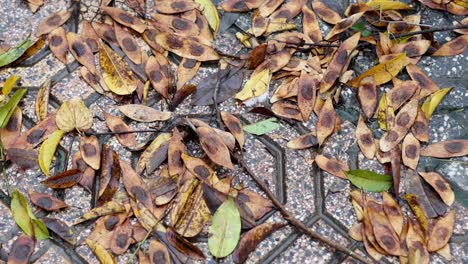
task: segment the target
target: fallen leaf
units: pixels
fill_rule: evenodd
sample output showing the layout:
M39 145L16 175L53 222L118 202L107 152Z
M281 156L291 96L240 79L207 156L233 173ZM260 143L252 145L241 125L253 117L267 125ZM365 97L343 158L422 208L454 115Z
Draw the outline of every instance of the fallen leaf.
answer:
M316 126L316 132L317 138L319 145L323 145L326 139L334 132L335 128L336 121L338 117L336 112L333 106L332 98L330 96L325 102L318 116L318 120Z
M150 263L170 264L171 262L171 258L169 254L169 252L166 246L162 243L154 239L150 239L149 250L149 255Z
M90 210L84 214L74 222L74 225L103 216L121 213L127 211L126 207L122 204L116 201L109 201L100 206L94 208Z
M340 15L330 8L318 0L314 0L313 2L312 0L312 7L315 13L324 21L330 24L336 25L334 24L336 24L342 19Z
M110 248L111 252L115 254L116 255L121 255L125 253L130 245L132 241L132 226L129 219L128 218L125 222L117 226L113 232L112 238L111 239Z
M43 218L43 221L47 228L58 236L65 241L71 244L72 245L76 245L76 241L77 239L73 230L73 229L64 222L58 219L46 217L47 218Z
M332 158L328 158L320 154L315 157L315 161L318 167L323 170L333 175L343 179L347 179L346 173L349 169L347 165L347 164L342 161Z
M417 40L409 42L405 43L402 43L395 45L390 49L391 53L395 54L400 53L406 53L406 56L410 58L416 57L424 55L430 46L431 45L431 41L427 40Z
M418 164L420 155L420 144L418 140L416 139L412 133L408 133L404 139L402 145L402 156L403 164L412 169L415 170Z
M117 107L124 115L134 120L141 122L146 122L165 121L171 118L171 112L167 112L159 111L153 108L144 105L136 104L128 104Z
M359 170L346 171L344 172L348 179L356 186L362 189L372 192L380 192L388 190L392 185L393 181L391 176L387 175L379 174L371 171L358 169Z
M442 45L437 51L432 54L432 56L454 56L463 53L468 45L468 36L466 35L462 35Z
M427 120L431 120L430 119L433 113L436 109L437 107L446 95L447 94L452 90L452 87L448 87L439 90L430 95L425 101L422 105L421 108L425 115Z
M380 85L385 83L391 80L395 76L405 67L407 63L407 59L406 54L402 53L389 61L379 64L368 70L363 73L357 77L348 82L347 84L353 87L359 87L362 81L365 77L372 76L374 77L375 85Z
M47 176L49 176L49 171L52 160L56 150L65 132L61 130L56 130L58 131L53 132L43 143L40 148L39 152L38 159L39 166L42 172Z
M63 27L59 27L55 29L48 35L47 39L48 39L49 48L56 58L60 61L65 64L67 64L67 58L66 58L69 48L65 30Z
M104 144L102 150L102 165L100 173L99 182L99 186L98 199L97 203L99 207L100 206L113 199L114 194L116 193L119 187L120 179L122 172L120 167L119 158L116 152L110 148L107 144Z
M31 203L46 211L53 211L61 209L68 207L66 203L59 199L51 195L39 193L33 191L29 191L29 196Z
M170 228L169 227L166 231L166 237L171 246L176 250L185 256L186 256L194 260L204 261L205 257L202 251L194 245L185 239L181 237Z
M36 12L44 3L44 1L42 0L27 0L27 3L30 9L33 13L37 13Z
M140 156L139 160L138 160L136 168L136 172L140 174L141 173L143 172L145 168L147 168L149 162L151 158L158 150L164 143L169 142L171 138L171 134L169 133L162 133L158 135L144 151Z
M397 235L400 235L402 232L404 224L404 220L402 212L400 207L395 199L387 192L382 192L383 209L390 223Z
M212 161L217 164L233 170L233 165L230 158L230 153L228 148L221 137L215 132L213 128L209 127L198 127L196 131L198 135L200 140L200 144L205 152Z
M420 154L423 156L433 157L440 158L445 158L458 157L468 155L468 140L464 139L454 139L452 140L443 141L434 143L422 149Z
M51 32L62 25L71 17L72 13L71 11L64 10L53 13L51 16L45 18L40 22L38 27L36 31L36 37L39 37L43 35Z
M56 121L57 127L61 130L65 132L69 132L75 129L79 131L84 131L91 128L93 124L93 116L90 110L86 106L80 97L75 97L68 100L63 103L62 104L57 112Z
M268 89L270 80L271 79L270 72L269 68L265 67L265 68L260 65L252 74L249 80L245 84L241 91L236 94L235 98L243 101L256 97L263 95Z
M411 7L404 3L398 1L390 0L372 0L368 2L367 1L366 5L377 11L397 10L408 10L412 9Z
M84 161L91 167L95 170L98 170L100 167L100 163L101 159L100 154L100 145L98 140L96 136L91 136L87 137L81 137L80 142L80 149L81 155Z
M0 128L4 128L6 127L18 104L21 100L27 90L23 88L21 88L16 91L10 98L7 103L0 107Z
M177 73L177 86L178 88L182 88L184 84L191 80L196 74L201 64L200 62L192 59L183 58L179 65L178 64Z
M82 65L86 67L89 71L93 73L97 73L94 56L90 48L78 34L71 32L67 32L66 36L69 47L70 52L77 61Z
M390 91L386 93L387 99L387 104L395 110L395 111L399 109L405 102L411 98L418 89L418 83L414 81L401 81L401 82L395 85Z
M232 253L239 241L241 229L241 220L238 208L237 207L232 198L229 197L217 210L213 216L211 226L210 224L209 231L210 235L208 239L208 247L213 256L219 258L225 257Z
M107 126L113 132L127 132L131 131L131 128L120 118L116 116L111 115L106 112L104 114ZM116 138L120 143L121 144L126 147L132 147L136 145L137 143L136 138L134 133L122 133L120 134L116 134Z
M13 113L10 117L8 122L5 128L0 128L0 135L1 141L5 150L7 150L12 147L16 147L13 145L20 135L22 127L22 112L20 108L16 107L13 112Z
M258 135L258 136L266 134L271 132L279 128L281 124L277 123L277 118L270 118L258 122L256 123L250 124L243 127L243 130L251 134Z
M49 98L51 86L51 82L52 81L48 80L43 84L42 84L38 92L35 103L35 110L38 120L43 120L46 118L48 111Z
M118 8L112 7L103 6L101 9L102 10L110 16L117 22L122 25L131 28L140 34L144 32L147 27L142 20L134 16L129 13L122 10Z
M190 38L186 38L165 32L162 32L156 36L156 42L165 49L172 52L181 57L192 59L199 61L210 61L217 60L220 58L216 51L211 47L204 44L198 42L194 39Z
M124 185L126 190L130 197L142 203L148 210L153 211L153 203L151 195L146 185L143 181L140 175L139 176L132 167L126 162L122 160L118 160L122 171L122 176Z
M89 47L93 53L97 52L98 50L98 44L99 38L95 30L91 24L91 23L86 20L82 20L82 31L81 36L82 38Z
M337 35L345 31L353 25L361 18L364 13L365 12L359 12L341 20L332 28L325 38L325 40L330 40Z
M30 258L34 252L35 248L35 239L29 236L22 234L14 241L11 247L10 252L8 256L8 264L25 264L30 263Z
M438 92L439 88L436 83L431 80L424 72L423 70L414 64L409 64L405 67L412 80L416 81L421 89L421 90L420 94L421 98L434 93L434 92Z
M94 240L86 239L85 241L86 243L91 249L101 263L112 264L116 264L117 262L113 255L100 244L93 241Z
M374 138L372 132L367 126L362 115L360 115L356 129L356 134L357 142L361 150L361 151L367 159L372 160L375 155L376 151L376 147Z
M242 149L245 142L245 138L242 125L238 118L228 112L222 111L221 113L221 117L223 121L226 126L236 139L239 144L240 148Z
M16 188L12 194L10 208L13 218L18 226L22 229L25 234L36 239L41 240L49 238L49 234L47 229L42 221L36 218L28 204L26 199L24 195L20 193Z
M287 143L287 147L291 149L306 149L311 147L318 146L318 143L315 132L311 132L306 134L305 134L291 140Z
M317 17L314 12L307 7L305 4L302 8L303 18L303 22L302 20L304 34L306 34L314 43L322 41L322 35Z
M117 24L114 27L116 38L119 45L122 49L122 50L129 59L136 64L141 64L142 62L142 52L140 47L133 36L127 31Z
M198 4L198 8L202 13L205 17L208 22L209 25L213 31L215 35L216 35L219 29L219 15L217 10L216 7L211 0L194 0L194 2Z
M52 189L65 189L73 186L77 184L80 180L82 176L82 172L78 169L71 169L47 178L41 182Z
M197 6L194 1L186 0L178 0L173 2L169 2L159 1L155 7L156 11L160 13L167 14L176 14L185 12L190 11L196 8Z
M444 202L446 205L451 206L455 200L455 196L449 183L439 174L435 172L419 172L419 174L428 184L432 186L437 193L438 193L440 197Z
M412 134L420 141L423 142L428 142L429 140L429 126L427 118L425 116L424 112L419 107L418 111L418 115L417 113L416 119L411 129Z
M297 98L298 102L298 106L301 111L302 116L304 120L308 120L313 111L316 99L316 95L317 89L316 85L317 83L317 77L302 71L300 77L298 81L298 96Z

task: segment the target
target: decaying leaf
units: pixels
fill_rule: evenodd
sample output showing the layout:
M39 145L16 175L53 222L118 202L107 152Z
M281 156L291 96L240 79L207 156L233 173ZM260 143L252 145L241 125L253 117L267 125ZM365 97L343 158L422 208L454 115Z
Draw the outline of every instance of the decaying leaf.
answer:
M151 56L148 60L145 69L146 74L148 77L154 89L164 97L169 98L170 89L168 77L166 72L164 72L169 70L167 69L164 70L162 66L158 60L153 56Z
M439 194L440 198L444 201L444 203L450 206L452 205L455 199L455 197L454 193L451 188L450 184L439 174L435 172L419 172L419 174L427 183L433 187L435 191Z
M191 80L196 74L201 64L200 62L192 59L183 58L177 69L177 88L182 88L184 84Z
M239 144L241 150L245 142L245 138L242 126L238 118L231 114L227 112L224 111L220 113L223 121L226 126L236 139Z
M149 247L149 254L150 262L153 263L170 264L171 260L168 249L167 249L166 245L156 240L152 239L150 242Z
M159 111L153 108L144 105L136 104L126 104L128 105L119 106L118 108L123 114L132 119L141 122L148 122L163 121L168 120L171 116L171 112L167 112Z
M127 209L124 205L119 202L115 201L110 201L98 207L96 207L87 212L75 221L74 225L96 218L103 216L121 213L127 211Z
M454 56L463 53L468 45L468 35L462 35L446 43L440 47L437 51L432 54L432 56Z
M69 132L75 129L79 131L84 131L92 127L93 121L93 117L90 110L86 106L79 96L71 99L64 102L60 107L57 113L55 120L58 128L65 132Z
M103 71L102 75L105 83L108 88L113 92L119 95L125 95L133 93L136 89L137 85L132 72L129 67L118 54L101 41L99 43L99 63Z
M94 253L101 263L112 264L117 264L117 262L114 256L100 244L93 241L94 240L86 239L86 243L91 249Z
M349 170L347 164L343 162L333 158L328 158L322 155L317 155L315 159L315 163L316 162L318 167L323 170L335 176L339 177L343 179L347 179L345 172Z
M374 77L375 85L380 85L385 83L391 80L395 76L405 67L407 63L407 59L406 54L403 53L384 63L382 63L368 70L357 77L348 82L348 85L355 87L359 87L362 81L365 77L372 76Z
M93 73L97 73L94 56L91 50L84 40L77 34L72 32L67 32L66 36L69 47L70 52L80 64L86 67L89 71Z
M10 252L8 256L8 264L25 264L30 263L30 258L32 255L35 249L35 243L36 245L34 238L30 236L22 234L14 241L11 247Z
M421 108L425 115L427 120L431 120L430 119L433 113L436 109L447 93L449 93L452 89L451 87L447 87L439 90L430 95L425 101L422 105Z
M425 142L429 141L429 127L428 120L425 115L423 111L419 108L418 111L415 121L411 129L412 134L420 141Z
M320 26L317 17L314 12L307 7L307 5L302 6L303 20L303 28L304 34L305 34L314 42L320 42L322 39L322 34L320 30Z
M44 1L42 0L27 0L27 3L29 7L33 13L37 13L36 12L44 3Z
M408 232L406 238L406 242L408 249L408 263L415 263L428 264L429 262L429 253L425 245L424 240L415 230L414 224L410 220L409 222L409 227Z
M80 141L80 149L81 155L84 161L91 167L96 170L98 170L100 166L100 151L99 142L96 136L90 136L88 137L82 137Z
M145 30L147 26L145 25L143 21L127 12L124 11L118 8L113 7L109 7L105 6L107 7L101 7L101 11L102 10L114 19L115 21L124 26L132 28L134 30L139 33L143 33Z
M111 115L106 112L104 114L108 128L113 132L127 132L131 131L131 128L120 118L116 116ZM137 143L136 139L135 134L131 133L122 133L116 135L117 140L123 145L127 147L132 147L136 145Z
M305 134L291 140L287 143L287 147L291 149L306 149L318 145L318 142L314 132L310 132L310 133Z
M29 191L29 197L31 202L42 209L48 211L53 211L68 207L66 203L59 199L51 195L39 193L33 191Z
M424 72L424 71L414 64L407 64L406 69L411 78L412 79L418 83L418 85L421 89L420 96L424 97L433 93L439 90L439 88L436 83L433 82Z
M318 0L314 0L313 2L312 0L312 7L315 13L324 21L330 24L336 25L334 24L336 24L342 19L340 15L330 8Z
M199 61L208 61L217 60L220 58L216 51L211 47L204 44L198 42L194 39L190 38L186 38L165 32L161 32L161 33L157 35L155 40L159 45L168 50L182 57L192 59Z
M361 18L364 13L365 12L359 12L341 20L336 23L336 24L327 35L324 40L330 40L335 36L343 32L352 26Z
M25 149L31 149L39 144L55 131L58 130L56 123L56 113L51 113L43 120L20 136L15 142L14 144L21 147Z
M359 170L345 171L344 173L346 176L353 184L362 189L373 192L380 192L388 190L392 186L393 180L391 176L387 175L379 174L371 171L358 169Z
M360 115L356 129L356 134L357 142L361 150L361 151L367 159L373 159L374 156L376 152L376 147L374 138L372 132L367 126L365 123L364 118Z
M78 169L71 169L47 178L42 183L49 187L53 189L63 189L71 187L77 184L80 180L82 176L82 172Z
M136 170L137 173L142 173L144 169L148 167L148 163L151 159L151 158L158 150L160 147L171 139L171 134L169 133L162 133L157 136L145 150L141 155L137 163Z
M113 232L112 239L111 237L110 250L116 255L121 255L127 251L132 241L132 234L133 230L129 220L127 219L125 222L117 226Z
M308 120L313 111L316 99L316 94L317 90L316 86L317 82L316 83L317 78L309 74L302 70L300 77L298 81L298 106L301 111L302 116L304 120Z
M42 172L47 176L49 176L49 171L51 163L57 147L61 140L65 132L61 130L56 130L58 131L53 132L43 143L40 148L38 158L39 167L40 167Z
M389 193L385 192L382 193L383 209L390 223L397 235L401 234L403 229L404 221L403 215L400 207L397 202L393 199Z
M121 170L119 160L117 153L113 150L105 143L102 150L102 165L100 173L99 182L98 205L102 205L106 202L111 201L114 195L118 190L121 174Z
M48 111L49 98L51 86L51 82L52 81L48 80L43 84L42 84L40 90L39 88L38 94L36 98L35 107L36 117L37 115L38 120L43 120L46 118Z
M202 251L194 245L185 239L178 235L170 228L169 227L166 231L166 237L171 246L179 252L183 254L183 255L192 259L201 261L205 260L205 257Z
M200 139L200 143L203 149L210 159L215 163L230 169L233 169L233 165L231 161L230 156L229 150L226 145L221 138L212 128L208 127L197 127L197 133Z
M59 11L44 19L40 22L38 27L36 31L36 36L38 37L51 32L65 23L71 16L72 12L65 10L61 10L63 11Z
M263 95L268 89L271 76L270 75L270 71L268 67L258 66L256 70L252 74L249 80L245 84L242 90L235 95L235 98L244 101L253 97L257 97Z
M130 33L125 30L120 26L116 24L114 27L117 41L125 54L130 60L136 64L141 64L142 60L142 52L140 47L133 36Z
M387 104L395 110L395 111L399 109L406 101L410 99L417 90L418 88L418 83L415 81L402 81L398 83L386 94L387 98Z
M335 129L335 125L338 117L333 106L332 98L330 96L325 102L319 114L317 123L316 127L316 131L317 139L319 143L319 145L322 145L327 138L333 133Z
M420 144L418 140L416 139L412 133L408 133L404 139L403 141L402 148L402 159L404 164L408 167L414 170L415 170L418 164L420 155Z
M350 237L357 241L363 241L362 233L363 231L363 224L361 223L355 223L348 231L348 233Z
M76 241L77 239L73 230L73 229L64 222L58 219L46 217L47 218L43 218L44 223L48 229L54 233L62 239L72 245L76 245Z
M455 139L451 140L443 141L434 143L426 147L421 150L421 156L435 157L440 158L445 158L458 157L468 155L468 140L464 139Z
M133 198L138 201L145 205L147 209L152 211L153 207L153 203L151 195L142 179L128 163L119 159L119 163L122 171L123 182L128 194Z
M14 147L13 143L17 140L20 135L21 130L22 126L22 112L20 108L19 107L15 107L14 111L10 117L8 122L4 128L0 128L0 133L1 141L5 149L9 149L12 147Z
M58 27L49 34L48 37L49 48L57 59L66 65L67 61L67 60L66 56L68 52L69 47L66 35L66 30L62 27Z
M213 256L220 258L227 256L233 252L238 243L240 237L241 227L241 220L238 208L237 207L232 198L229 197L218 209L213 216L211 224L209 228L209 232L211 235L208 240L208 245L209 249Z

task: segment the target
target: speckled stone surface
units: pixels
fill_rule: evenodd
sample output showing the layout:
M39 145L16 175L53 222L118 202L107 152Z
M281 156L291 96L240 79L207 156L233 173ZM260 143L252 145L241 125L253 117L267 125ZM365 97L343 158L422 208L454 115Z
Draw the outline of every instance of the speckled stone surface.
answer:
M278 151L273 151L261 138L247 135L244 156L248 166L276 193L284 191L287 209L297 218L310 226L319 233L364 255L362 245L347 237L346 230L357 221L348 196L350 183L326 173L319 173L309 164L316 152L312 150L291 151L285 147L288 141L302 134L299 130L282 121L280 128L267 135ZM76 96L91 100L89 107L95 117L93 127L94 131L108 131L102 119L104 111L120 116L116 103L105 97L94 98L95 92L81 78L78 70L69 71L63 64L49 54L32 66L0 69L0 84L12 74L21 76L20 86L28 87L29 91L21 103L23 115L30 122L38 122L34 110L34 102L38 88L45 80L59 76L51 91L53 99L48 110L53 111L61 102ZM455 87L441 104L430 121L431 142L459 138L468 138L468 96L467 85L468 81L467 52L453 57L423 57L418 64L440 87ZM357 263L351 259L346 259L329 247L298 233L291 226L281 229L263 241L250 255L246 263ZM454 259L451 263L468 263L468 209L463 206L468 206L468 156L444 161L428 158L422 158L418 169L429 169L438 171L451 181L458 197L455 203L456 217L455 234L450 245ZM0 0L0 44L16 45L29 34L33 35L40 21L54 12L68 8L70 0L47 1L36 14L31 13L23 0ZM338 110L349 115L339 115L342 120L341 130L333 135L323 147L323 153L352 164L352 150L356 145L354 137L358 105L354 91L346 88L342 93L342 104ZM78 246L73 248L46 241L38 242L32 259L38 263L75 263L71 250L91 263L99 263L88 247L82 244L94 225L80 225L75 228L78 239ZM91 196L81 188L74 187L64 191L61 195L70 208L49 214L70 224L90 209ZM51 193L50 189L38 183L45 178L38 168L23 171L14 164L7 168L9 185L25 193L29 190ZM236 31L249 28L250 15L241 14L233 27L218 36L216 44L222 52L234 54L245 51L234 35ZM15 224L7 207L0 202L0 253L8 253L14 240L19 236L20 230ZM452 25L456 17L424 8L420 10L422 18L421 23L434 26ZM220 109L242 115L249 122L259 121L262 117L246 113L251 109L241 105L232 98L219 105ZM367 50L357 56L352 66L357 72L362 72L374 64L373 50ZM175 113L182 114L211 114L213 109L206 106L191 106L189 98L179 106ZM237 165L232 172L220 171L219 176L232 175L239 182L261 194L259 189ZM91 19L95 16L99 0L81 0L82 16L78 19ZM119 153L121 159L131 161L132 153L120 145L113 136L102 139ZM61 141L62 159L68 151L75 153L78 148L78 138L68 135ZM383 166L374 160L366 160L361 153L357 155L358 163L360 168L383 172ZM197 84L208 75L218 71L212 64L199 70L192 83ZM129 121L130 128L141 129L164 125L156 122L144 124ZM443 43L452 39L455 35L445 32L434 34L436 40ZM207 263L217 263L210 255L206 243L200 241L197 246L205 252ZM349 1L337 1L327 1L342 13ZM285 162L285 179L277 179L279 162ZM284 222L277 211L268 218L266 222ZM137 134L138 142L145 142L151 139L151 133ZM317 119L314 115L304 126L310 130L314 130ZM127 253L117 258L119 263L128 263L132 253ZM432 253L431 263L447 263L442 257ZM408 186L404 182L409 173L402 168L402 193ZM153 0L147 0L148 13L155 9ZM321 24L323 34L330 30L329 25ZM384 262L398 263L398 259L389 257ZM233 259L229 257L218 262L231 263ZM121 1L115 1L118 6L128 9ZM178 66L175 60L171 62L173 71ZM415 7L420 8L420 4L407 0ZM200 150L192 149L193 154L200 154ZM1 188L5 192L5 185L1 179ZM67 61L72 62L74 57L69 56ZM384 86L381 90L389 89Z

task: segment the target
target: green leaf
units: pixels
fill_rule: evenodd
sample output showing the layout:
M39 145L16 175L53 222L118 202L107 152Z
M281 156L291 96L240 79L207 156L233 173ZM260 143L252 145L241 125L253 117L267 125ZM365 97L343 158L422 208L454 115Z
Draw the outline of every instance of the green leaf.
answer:
M244 131L245 131L251 134L257 135L261 135L266 134L276 129L280 126L277 122L276 118L271 118L252 124L243 127Z
M10 208L14 219L17 225L22 229L24 233L31 237L34 236L35 238L40 240L49 238L49 234L47 229L44 223L40 220L36 218L28 204L26 199L24 195L20 193L16 188L13 192L12 197Z
M23 55L26 50L31 46L31 42L28 35L26 39L17 46L0 55L0 67L2 67L9 64L13 62Z
M345 173L350 181L356 186L362 189L373 192L380 192L388 190L392 186L393 180L391 176L387 175L380 174L370 171L358 169L359 170L354 170L346 172Z
M6 124L7 125L10 118L19 102L22 98L26 92L26 89L18 89L11 97L9 101L4 105L0 108L0 128L5 128Z
M364 22L361 21L353 25L351 28L352 29L358 32L362 32L361 33L363 37L367 37L371 35L372 33L372 32L366 29Z
M221 258L225 257L232 253L236 247L240 238L241 226L241 220L239 211L235 203L231 197L227 197L229 198L218 208L213 216L211 225L209 229L210 236L208 242L209 250L214 257Z

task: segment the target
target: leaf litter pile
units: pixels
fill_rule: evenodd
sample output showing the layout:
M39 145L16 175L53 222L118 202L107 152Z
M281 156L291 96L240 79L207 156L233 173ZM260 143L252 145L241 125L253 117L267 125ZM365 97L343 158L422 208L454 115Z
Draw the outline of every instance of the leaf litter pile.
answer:
M39 167L46 178L40 182L54 191L80 185L93 196L93 208L75 221L74 225L95 224L86 240L79 242L73 228L60 219L36 216L31 206L47 212L67 210L68 204L52 195L30 191L28 197L16 190L9 190L13 218L23 232L13 244L8 257L8 263L27 263L33 252L36 241L53 237L73 246L86 242L101 263L116 263L116 256L129 252L141 263L184 263L190 260L204 261L205 254L191 242L194 237L206 237L209 250L214 258L223 258L232 254L233 262L242 263L261 241L288 223L305 233L363 262L369 261L307 228L283 207L260 179L245 166L241 155L246 139L244 132L261 136L278 128L280 122L308 122L312 115L317 115L316 130L289 141L287 148L318 150L313 162L322 170L352 183L350 198L359 222L350 228L349 235L362 243L371 259L379 260L384 256L397 256L402 263L428 263L432 252L451 260L449 243L455 223L454 194L448 182L437 172L416 170L420 157L448 158L466 156L468 152L468 139L456 139L429 144L429 119L451 87L440 89L416 64L422 56L453 56L464 52L468 43L467 18L454 27L434 29L421 25L421 16L405 3L387 0L373 0L351 4L342 15L318 0L227 0L216 6L209 0L155 1L156 13L145 16L145 0L127 0L130 11L111 6L109 1L101 1L102 20L84 21L81 33L67 32L64 26L80 4L75 1L70 9L57 12L41 21L35 33L36 43L29 37L15 47L0 47L0 67L7 67L32 56L45 41L55 57L65 65L70 53L81 66L81 78L97 92L114 100L123 115L136 122L174 123L170 131L155 131L154 141L138 144L134 132L120 117L105 113L105 123L110 131L98 133L92 130L94 115L79 96L65 101L56 112L48 113L51 81L42 84L36 98L35 111L39 123L23 133L20 103L27 90L16 86L20 77L12 76L3 84L0 113L1 137L1 157L25 169ZM340 158L320 155L320 148L340 127L341 120L335 109L340 102L340 93L345 87L353 90L362 110L358 118L355 138L363 155L368 159L376 159L384 165L386 175L360 169L352 170ZM214 44L220 25L220 12L250 12L252 21L250 30L236 32L236 36L246 49L241 55L222 53ZM79 151L71 154L73 168L51 175L55 153L64 136L71 133L79 136ZM262 121L244 126L237 116L218 109L217 104L232 98L268 117ZM186 99L193 105L213 105L216 122L212 124L199 119L179 116L173 111ZM243 183L231 176L218 178L219 169L233 170L236 163L245 169L269 199L245 187ZM458 1L419 0L423 6L462 16L468 15L466 3ZM364 48L373 48L379 60L366 71L358 74L351 67L354 58ZM109 146L98 141L101 135L113 135L123 147L140 154L134 167ZM219 75L202 81L198 87L190 82L205 63L218 63ZM412 173L410 192L400 193L400 165ZM458 37L441 45L433 39L433 31L454 31ZM275 210L280 211L287 223L262 223L261 218ZM149 105L152 88L166 110L157 110ZM205 155L192 156L187 144L197 144ZM42 0L26 0L33 13L44 4ZM179 57L177 71L171 72L169 54ZM333 26L327 34L320 29L321 22ZM392 88L379 96L378 88L386 84ZM413 213L403 214L401 206L406 203ZM370 129L371 122L377 122L380 134ZM151 49L149 54L141 47L144 42ZM269 90L273 83L279 84L275 90ZM302 16L300 25L293 20ZM243 75L248 76L241 88ZM378 197L367 192L381 193Z

